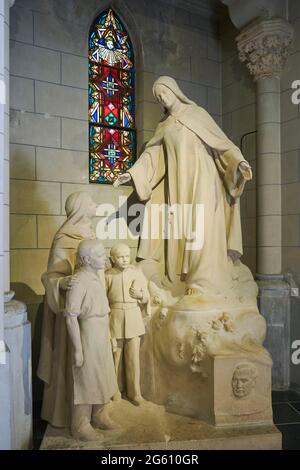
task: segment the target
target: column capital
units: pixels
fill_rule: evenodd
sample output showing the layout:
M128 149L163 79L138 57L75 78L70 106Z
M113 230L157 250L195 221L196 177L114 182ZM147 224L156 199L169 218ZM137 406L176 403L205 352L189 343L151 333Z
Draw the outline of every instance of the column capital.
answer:
M9 0L9 6L12 7L14 5L15 1L16 0Z
M281 18L268 18L266 19L259 19L245 27L236 38L239 55L240 60L245 63L255 81L261 78L280 78L291 50L293 41L293 28L289 22Z

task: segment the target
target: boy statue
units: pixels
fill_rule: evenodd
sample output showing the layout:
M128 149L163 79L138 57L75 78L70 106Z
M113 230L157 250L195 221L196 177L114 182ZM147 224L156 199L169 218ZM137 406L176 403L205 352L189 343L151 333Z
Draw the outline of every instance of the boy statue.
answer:
M111 310L110 315L110 330L112 341L114 345L114 356L115 368L117 377L119 376L122 353L124 353L124 360L126 391L127 398L135 405L138 406L142 404L144 400L141 394L140 383L140 337L145 334L145 329L141 309L145 309L148 315L149 309L149 295L147 285L147 281L142 272L136 267L130 263L130 250L128 246L122 243L118 243L111 248L110 255L113 267L105 272L107 294ZM121 398L121 394L119 390L112 399L117 400Z
M109 306L105 290L98 275L98 271L105 268L106 257L103 245L97 240L83 240L79 245L77 254L80 267L76 272L76 281L67 292L66 297L65 313L67 329L72 344L74 363L72 369L73 381L72 400L73 406L71 424L71 432L74 437L83 440L98 440L100 437L91 424L98 428L107 429L113 429L117 427L109 418L106 405L117 391L117 384L111 347L109 328Z

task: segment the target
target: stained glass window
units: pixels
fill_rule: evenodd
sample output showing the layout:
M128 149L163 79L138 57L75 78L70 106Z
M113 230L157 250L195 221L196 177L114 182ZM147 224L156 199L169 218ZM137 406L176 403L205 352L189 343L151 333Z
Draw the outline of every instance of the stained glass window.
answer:
M90 182L97 183L113 183L117 176L127 171L134 163L136 155L135 105L134 100L134 61L133 48L129 36L117 15L110 9L106 9L95 21L90 31L89 42L89 121L90 163L89 170Z

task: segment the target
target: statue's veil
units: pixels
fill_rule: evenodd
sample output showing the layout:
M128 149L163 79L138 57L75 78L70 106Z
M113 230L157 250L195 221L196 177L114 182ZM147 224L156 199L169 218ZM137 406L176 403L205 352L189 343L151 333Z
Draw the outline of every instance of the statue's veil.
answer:
M173 78L166 76L161 76L154 82L153 87L153 95L156 96L155 89L157 85L163 85L171 90L177 97L182 103L193 105L196 105L196 103L185 96L184 94L179 87L177 83Z

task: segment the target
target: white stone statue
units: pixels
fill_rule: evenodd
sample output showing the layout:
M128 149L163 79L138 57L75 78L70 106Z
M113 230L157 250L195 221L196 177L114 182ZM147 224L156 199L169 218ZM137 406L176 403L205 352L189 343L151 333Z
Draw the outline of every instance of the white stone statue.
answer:
M42 410L42 418L57 427L65 427L70 425L71 413L71 407L68 397L68 391L72 385L72 379L71 374L65 374L65 371L72 371L70 360L70 342L67 337L66 322L63 316L63 311L65 304L65 294L75 281L73 275L76 262L76 254L79 243L85 239L95 239L95 234L92 225L92 219L96 214L96 205L88 194L84 192L75 192L67 198L65 206L67 219L54 236L53 242L50 250L47 271L42 276L42 280L45 290L43 321L41 343L41 350L37 374L44 383L44 390Z
M200 294L204 298L218 298L225 296L231 285L230 269L228 255L235 260L242 255L242 245L239 200L246 182L252 178L251 169L238 148L230 141L208 113L185 96L179 88L175 80L169 77L161 77L154 83L153 90L154 95L165 111L165 116L158 125L153 137L146 146L144 151L130 170L115 181L115 187L132 180L139 199L144 202L149 210L149 224L155 224L158 220L151 220L150 205L165 203L170 207L176 204L189 206L191 211L190 232L195 234L197 221L197 205L204 205L204 243L201 249L190 249L190 240L183 236L176 240L174 234L181 221L175 220L182 215L171 210L168 222L169 236L167 240L149 238L140 240L137 258L144 260L163 260L167 277L173 286L179 280L184 281L187 294Z
M152 318L141 349L142 363L149 367L142 367L142 394L149 400L166 406L169 411L204 419L212 424L272 422L271 393L271 358L262 345L266 335L266 321L258 311L257 302L258 288L249 269L239 261L243 252L240 213L240 199L246 182L252 179L251 167L235 144L231 142L208 113L185 96L171 77L160 77L153 85L153 94L166 112L142 154L128 172L118 177L115 186L131 181L140 200L145 206L143 228L137 254L140 266L148 278L151 295ZM233 396L232 380L234 364L249 362L257 369L256 389L243 404ZM155 204L165 204L168 209L161 236L156 238L147 235L147 227L155 227L160 223L153 208ZM188 231L178 236L178 228L184 225L186 219ZM187 205L190 215L184 220L184 211L179 211ZM199 220L202 243L194 243L199 233Z
M140 342L141 336L145 334L145 329L142 314L142 308L146 313L150 312L148 307L149 295L147 285L147 281L141 271L136 267L130 263L130 250L128 246L122 243L118 243L112 247L110 254L111 260L113 267L105 272L107 294L111 310L110 315L110 329L112 341L114 345L114 358L117 378L121 375L120 365L124 354L125 381L126 383L125 389L127 398L134 404L138 406L142 404L144 400L142 397L140 386ZM117 400L121 398L121 394L119 390L113 399Z
M72 345L72 354L74 363L72 368L73 388L69 392L69 399L73 404L71 427L72 435L78 439L85 440L98 440L99 436L90 423L97 427L107 429L115 429L114 423L110 420L106 405L117 391L117 383L114 366L109 331L109 306L105 290L100 281L98 271L104 270L106 262L105 249L99 240L84 240L79 244L78 253L80 268L75 271L76 277L76 282L67 293L64 314L66 321L67 329Z

